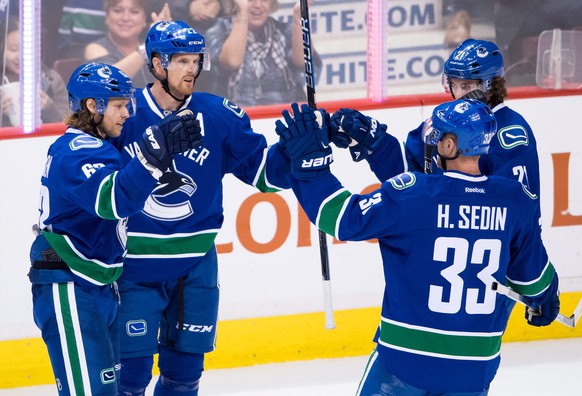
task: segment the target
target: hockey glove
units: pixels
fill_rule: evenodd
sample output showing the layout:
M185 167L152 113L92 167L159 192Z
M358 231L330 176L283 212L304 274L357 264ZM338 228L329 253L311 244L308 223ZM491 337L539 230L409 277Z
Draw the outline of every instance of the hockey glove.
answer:
M348 144L353 160L358 162L364 159L376 149L386 134L387 126L370 117L366 116L355 110L343 108L335 112L330 119L330 128L332 140L339 148L345 147L346 135L349 140Z
M546 326L552 323L557 316L560 310L560 305L558 285L558 276L554 272L554 276L550 285L546 291L541 295L539 299L534 299L534 307L538 309L526 308L525 317L530 325L539 327L540 326Z
M487 99L485 93L480 89L476 89L466 93L463 97L462 95L461 99L471 99L478 100L486 104L487 104Z
M158 125L154 125L146 129L142 139L138 142L143 160L140 158L148 170L158 179L169 167L174 155L198 147L202 144L203 138L199 122L191 110L185 109L164 118Z
M287 154L291 160L291 173L298 179L313 179L321 176L329 172L329 166L333 161L333 157L328 136L328 129L326 123L327 113L322 110L316 110L322 115L321 119L322 125L320 126L315 112L304 103L301 107L301 112L297 103L291 105L293 116L285 109L282 113L285 123L280 120L276 120L276 132L279 136L281 146L284 147Z

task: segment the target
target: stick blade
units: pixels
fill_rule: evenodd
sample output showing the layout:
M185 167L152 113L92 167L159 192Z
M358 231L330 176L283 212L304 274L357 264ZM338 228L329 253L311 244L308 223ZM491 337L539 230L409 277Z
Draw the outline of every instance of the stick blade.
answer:
M563 324L572 328L575 328L582 314L582 299L578 302L577 306L571 316L567 317L561 314L560 313L556 319L556 321L557 321Z
M325 328L329 330L335 329L336 325L335 326L334 313L332 299L331 282L328 280L324 280L323 283L324 307L325 321Z

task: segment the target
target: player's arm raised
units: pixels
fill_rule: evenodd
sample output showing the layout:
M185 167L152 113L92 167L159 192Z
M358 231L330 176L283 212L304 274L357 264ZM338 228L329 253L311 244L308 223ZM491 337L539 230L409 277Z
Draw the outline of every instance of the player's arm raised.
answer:
M387 125L382 123L353 109L343 108L334 113L331 117L329 125L330 140L339 148L349 148L353 160L357 162L366 159L373 171L380 181L385 181L391 177L408 170L404 154L404 145L393 136L387 132Z

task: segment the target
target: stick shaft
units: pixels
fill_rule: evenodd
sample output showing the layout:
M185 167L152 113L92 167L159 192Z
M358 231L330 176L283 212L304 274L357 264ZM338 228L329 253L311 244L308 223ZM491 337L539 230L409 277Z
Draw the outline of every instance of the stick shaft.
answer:
M301 22L303 43L305 74L307 98L308 104L312 109L316 109L315 90L315 84L312 47L311 42L311 36L309 12L307 0L300 0Z
M534 309L531 304L531 302L528 297L522 295L516 292L510 288L497 282L493 282L492 287L496 292L505 296L515 301L520 303L529 308ZM574 312L570 317L567 317L560 312L556 318L556 321L565 325L572 328L576 326L580 316L582 313L582 300L580 300Z
M316 109L315 90L315 84L313 60L313 54L311 42L311 37L309 12L307 0L300 0L301 21L305 70L307 101L310 108ZM327 242L327 236L322 230L318 230L319 243L321 266L321 270L323 282L324 303L325 323L325 328L330 329L335 328L334 315L333 313L329 261Z

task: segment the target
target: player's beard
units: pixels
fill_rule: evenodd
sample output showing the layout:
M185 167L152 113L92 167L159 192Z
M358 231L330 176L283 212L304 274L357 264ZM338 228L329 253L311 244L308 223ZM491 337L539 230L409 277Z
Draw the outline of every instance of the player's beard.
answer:
M179 82L179 84L171 87L171 90L174 95L178 97L185 97L189 96L194 92L195 86L195 78L192 76L187 77L192 79L192 82L187 82L182 79Z

